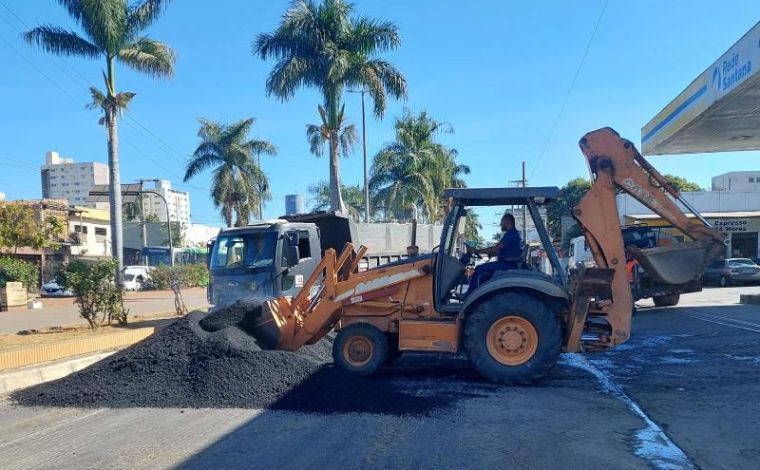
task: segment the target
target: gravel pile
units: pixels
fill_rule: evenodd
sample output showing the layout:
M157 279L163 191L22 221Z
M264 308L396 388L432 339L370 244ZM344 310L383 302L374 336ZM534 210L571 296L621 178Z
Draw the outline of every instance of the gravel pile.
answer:
M37 406L69 406L107 408L132 407L185 408L266 408L314 413L363 412L390 414L426 414L450 402L449 398L421 397L403 391L391 381L381 378L363 378L351 376L331 365L332 337L327 337L316 344L304 347L296 352L262 350L259 344L242 330L239 324L245 321L246 307L237 305L226 313L214 312L205 316L200 312L193 312L150 337L87 368L62 379L15 392L12 397L17 404Z

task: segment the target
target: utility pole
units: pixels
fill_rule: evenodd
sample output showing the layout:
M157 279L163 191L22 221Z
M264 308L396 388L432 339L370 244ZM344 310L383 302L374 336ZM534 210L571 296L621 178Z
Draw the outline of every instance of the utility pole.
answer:
M259 191L258 198L258 216L259 220L263 220L263 211L262 196L260 192ZM257 165L260 171L261 171L260 157L261 156L260 152L257 152Z
M518 183L519 187L523 188L527 187L526 168L525 161L522 161L522 175L521 179L517 180L512 180L508 183ZM527 232L527 224L526 213L527 207L523 205L522 210L522 231L523 243L528 243L526 242ZM512 206L512 212L514 215L514 206Z
M368 184L368 166L367 157L366 134L365 102L365 94L368 90L363 89L359 90L347 90L351 93L361 93L362 125L362 135L364 178L364 194L365 202L364 206L365 212L365 222L369 224L370 218L370 204Z
M523 243L527 245L527 238L526 215L526 210L527 208L524 204L522 211L523 238ZM526 178L526 172L525 161L522 161L522 174L521 183L523 188L525 188L527 183Z

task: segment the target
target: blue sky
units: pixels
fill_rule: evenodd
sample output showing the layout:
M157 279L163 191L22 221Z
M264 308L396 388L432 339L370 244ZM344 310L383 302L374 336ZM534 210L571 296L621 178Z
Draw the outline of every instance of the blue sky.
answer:
M455 133L441 139L459 151L460 161L471 166L470 186L502 186L520 177L520 161L526 160L530 185L561 185L575 176L588 176L585 163L576 141L587 131L608 125L639 144L640 128L760 19L760 2L747 0L716 1L610 1L553 135L549 137L601 11L604 0L548 1L539 2L513 1L357 0L357 12L394 21L400 27L402 47L386 55L408 78L409 96L407 102L390 102L384 120L367 117L368 151L370 158L381 145L393 139L392 119L406 107L416 111L424 110L455 127ZM209 175L197 177L188 186L180 184L185 161L197 145L198 116L225 121L252 116L258 120L251 135L274 142L280 155L262 160L273 187L274 198L265 209L266 218L284 213L284 194L305 193L309 185L328 176L328 161L309 155L304 124L317 121L318 94L305 89L287 104L266 96L263 84L272 65L251 55L251 41L257 33L274 29L288 1L221 0L217 2L175 1L148 34L170 44L178 54L176 76L170 80L153 80L120 67L117 77L119 90L137 92L129 115L120 124L123 182L142 177L164 177L191 193L192 217L195 222L217 224L221 221L208 196ZM0 130L0 189L9 199L41 197L39 168L48 149L82 161L107 161L105 131L97 124L98 112L85 109L90 83L101 85L102 62L52 57L20 41L20 32L41 23L74 26L63 10L54 0L0 0ZM725 171L759 169L758 152L723 154L651 157L662 172L676 173L708 187L711 176ZM361 151L341 163L345 183L362 182ZM359 96L345 95L346 107L352 122L361 125Z

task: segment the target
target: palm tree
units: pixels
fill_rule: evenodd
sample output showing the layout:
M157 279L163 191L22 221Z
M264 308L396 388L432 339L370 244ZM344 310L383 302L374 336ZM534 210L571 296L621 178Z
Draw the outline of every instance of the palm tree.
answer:
M102 108L104 115L100 122L107 127L108 146L110 214L113 256L118 259L117 282L120 282L123 265L123 243L121 206L119 149L118 144L117 117L133 97L133 92L116 93L115 62L119 62L137 71L157 77L171 77L174 71L175 55L168 45L143 35L143 31L158 19L170 0L143 0L129 5L127 0L58 0L78 25L84 34L51 25L41 25L22 35L28 43L37 45L47 52L65 56L76 56L97 59L104 58L106 68L103 73L105 93L93 87L89 88L93 98L93 105Z
M252 158L263 154L276 156L277 148L266 140L249 140L248 135L255 121L253 117L228 124L223 124L202 118L198 120L201 126L198 132L201 141L187 165L184 181L186 182L205 170L213 167L211 198L216 207L220 209L227 226L240 226L248 224L251 212L261 218L260 203L271 199L268 180L257 161Z
M366 88L374 103L374 113L379 119L384 115L387 93L398 99L406 96L407 87L405 77L390 63L375 56L379 53L397 48L400 43L398 29L393 23L353 15L353 5L343 0L323 0L318 3L312 0L295 0L283 16L280 24L275 31L258 35L254 43L254 53L264 60L272 58L277 60L266 82L267 93L285 101L293 97L297 89L306 87L315 88L322 94L324 132L329 142L330 166L331 210L346 211L340 188L339 148L343 109L342 98L345 88Z
M344 201L347 207L348 214L356 221L360 221L360 217L363 212L361 210L364 206L364 190L359 184L349 185L345 185L341 184L341 192L344 197ZM328 210L330 207L331 189L329 185L326 181L322 181L309 187L308 190L312 197L312 202L313 210L320 211Z
M318 157L322 156L324 145L329 142L331 128L329 124L327 113L324 107L319 104L318 109L321 120L321 125L307 124L306 129L307 139L310 145L310 149L311 153ZM345 118L344 111L345 105L343 105L338 115L337 123L339 147L341 155L345 158L350 154L356 146L358 139L358 134L355 125L348 123Z
M384 146L374 158L371 173L370 186L375 195L376 200L386 208L386 214L397 220L402 220L408 217L410 204L414 203L421 207L428 222L433 223L442 218L441 201L443 190L449 187L462 187L466 186L462 176L470 172L469 166L456 163L457 151L435 141L436 136L442 133L453 133L453 128L448 124L434 119L424 111L416 115L405 109L403 116L395 120L396 140Z

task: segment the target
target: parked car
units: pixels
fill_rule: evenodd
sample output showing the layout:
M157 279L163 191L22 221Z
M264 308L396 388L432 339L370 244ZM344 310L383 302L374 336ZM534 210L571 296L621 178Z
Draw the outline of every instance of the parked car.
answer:
M137 291L142 289L145 282L150 278L149 273L151 268L148 266L128 266L124 268L123 281L124 289L130 291Z
M70 289L66 289L55 281L51 281L44 284L41 287L40 293L42 297L71 297L75 295Z
M753 260L746 258L731 258L712 261L703 277L705 283L713 283L723 287L731 284L750 283L760 283L760 267Z

